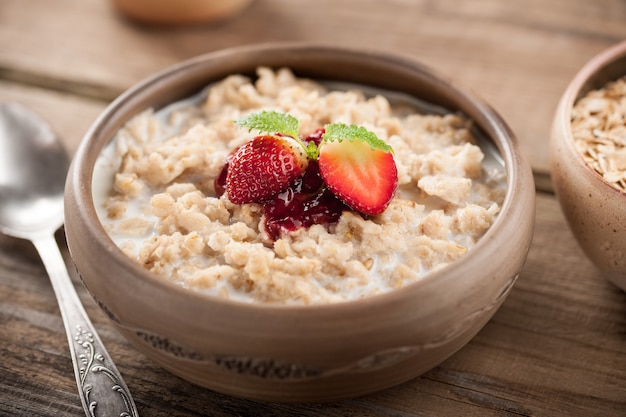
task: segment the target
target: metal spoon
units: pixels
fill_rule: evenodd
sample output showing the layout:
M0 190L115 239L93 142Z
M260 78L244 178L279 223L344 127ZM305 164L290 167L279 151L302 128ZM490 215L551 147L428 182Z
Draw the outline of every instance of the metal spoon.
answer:
M64 185L69 163L69 157L48 124L33 112L16 103L2 103L0 107L0 233L32 241L39 253L50 277L54 291L57 297L67 334L79 393L87 417L116 416L123 417L138 416L135 404L126 385L99 338L79 299L68 274L64 261L54 238L54 232L63 225L63 201Z

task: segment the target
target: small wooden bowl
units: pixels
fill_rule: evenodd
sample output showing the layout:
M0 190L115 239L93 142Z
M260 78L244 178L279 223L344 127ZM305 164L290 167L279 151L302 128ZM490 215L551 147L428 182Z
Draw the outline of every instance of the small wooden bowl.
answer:
M110 105L90 129L76 154L66 186L66 236L75 265L92 296L131 344L168 370L192 382L220 392L258 400L289 402L318 402L363 395L407 381L436 366L465 345L494 314L512 288L526 258L533 231L535 209L534 183L529 165L522 156L512 132L490 106L411 59L383 53L328 46L293 44L270 44L231 49L197 57L161 72L133 87ZM239 303L189 291L156 277L129 258L112 242L98 219L92 197L92 176L96 159L117 130L134 115L149 107L158 108L193 94L227 75L241 73L253 76L258 66L291 68L297 76L353 83L407 93L469 116L498 151L505 165L507 192L497 220L465 257L402 289L357 301L315 306L283 306Z
M608 49L591 59L575 76L563 94L554 117L550 145L551 173L555 191L565 216L573 233L584 252L609 280L622 289L626 291L626 193L615 188L585 162L581 154L575 147L571 124L572 109L577 100L592 90L598 89L626 74L626 40Z

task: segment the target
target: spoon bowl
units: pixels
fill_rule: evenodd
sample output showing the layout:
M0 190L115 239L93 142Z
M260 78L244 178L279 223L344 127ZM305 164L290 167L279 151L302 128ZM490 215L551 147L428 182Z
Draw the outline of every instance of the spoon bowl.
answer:
M62 145L48 124L30 110L16 103L2 103L0 107L0 233L32 241L39 253L49 275L62 315L71 352L77 385L85 414L90 417L105 415L138 416L135 405L127 387L99 338L80 301L68 274L64 261L54 238L54 232L63 225L64 187L70 160Z
M34 233L52 233L63 224L63 190L65 177L69 167L70 159L50 127L36 118L30 110L15 103L0 105L0 137L4 139L0 140L0 195L2 199L0 206L0 231L5 234L27 239Z

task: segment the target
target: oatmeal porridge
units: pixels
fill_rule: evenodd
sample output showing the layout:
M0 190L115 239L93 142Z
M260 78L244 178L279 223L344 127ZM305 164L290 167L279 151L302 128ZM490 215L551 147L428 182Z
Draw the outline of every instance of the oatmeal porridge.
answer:
M583 157L586 163L602 176L604 180L620 191L626 191L626 76L609 83L602 88L591 91L577 101L572 110L572 131L577 149Z
M353 300L386 292L408 285L465 255L495 221L506 192L504 168L495 155L482 148L469 120L456 114L420 110L422 104L384 93L297 78L290 70L258 68L256 80L236 74L208 87L201 94L156 112L148 110L131 119L104 150L95 167L93 189L99 217L109 235L125 253L160 278L197 291L244 302L295 304L318 304ZM286 230L272 237L266 229L264 205L256 203L234 204L216 186L230 155L254 136L249 130L236 125L232 121L263 109L289 113L300 120L299 133L304 138L328 123L341 122L363 126L392 147L397 173L397 188L383 213L367 216L346 207L334 221Z

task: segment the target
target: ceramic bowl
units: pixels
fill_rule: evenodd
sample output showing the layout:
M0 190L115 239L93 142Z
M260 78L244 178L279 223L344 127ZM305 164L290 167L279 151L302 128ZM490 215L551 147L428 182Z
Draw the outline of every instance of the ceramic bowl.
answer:
M575 148L571 125L572 109L577 100L590 91L601 88L608 82L626 75L626 40L604 51L593 58L578 72L566 89L560 101L554 117L550 145L551 172L554 188L563 212L573 233L584 252L609 280L622 289L626 291L626 194L609 184L583 160L581 153Z
M407 381L434 367L464 346L496 312L518 277L530 245L534 221L534 184L531 171L507 125L489 105L413 60L384 53L318 45L288 44L265 44L220 51L192 59L161 72L130 89L109 106L90 129L75 156L66 187L66 236L77 270L90 293L123 335L140 351L176 375L213 390L251 399L286 402L308 402L327 401L367 394ZM499 216L483 238L462 259L402 289L356 301L314 306L282 306L239 303L193 292L156 278L122 253L105 232L97 217L92 198L92 177L95 161L104 146L129 118L148 107L157 108L196 93L206 85L233 73L253 74L256 67L290 67L298 76L352 83L399 91L468 115L498 151L505 166L507 191Z

